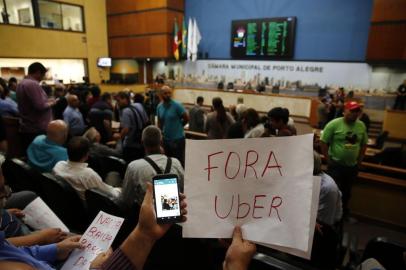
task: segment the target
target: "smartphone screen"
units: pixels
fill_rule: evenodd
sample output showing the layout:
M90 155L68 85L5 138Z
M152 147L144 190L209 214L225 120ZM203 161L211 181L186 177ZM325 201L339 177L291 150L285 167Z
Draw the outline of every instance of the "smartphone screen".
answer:
M158 175L153 178L154 193L155 207L157 219L158 223L169 223L176 222L180 221L180 202L177 175Z

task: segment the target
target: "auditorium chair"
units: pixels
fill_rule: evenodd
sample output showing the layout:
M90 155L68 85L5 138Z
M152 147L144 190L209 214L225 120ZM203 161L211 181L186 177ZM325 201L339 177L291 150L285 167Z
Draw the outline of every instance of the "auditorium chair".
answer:
M125 218L124 222L117 235L112 245L113 249L119 247L121 244L133 230L136 226L138 223L139 216L140 210L140 206L138 202L134 201L130 209L128 209L122 210Z
M40 175L40 181L43 192L44 192L43 199L46 203L64 223L67 227L75 232L81 233L86 229L89 224L89 221L86 209L82 201L77 193L70 184L60 177L49 173L44 173Z
M25 162L17 158L8 159L3 163L2 168L6 183L10 186L14 193L15 192L27 190L35 192L38 196L42 196L43 192L40 184L38 180L38 177L41 173L36 170L29 165Z
M389 240L383 237L378 237L369 241L366 247L362 258L362 262L370 258L374 258L387 270L406 269L406 264L403 257L406 251L406 246Z
M85 194L87 207L89 216L89 220L91 221L98 215L99 211L103 211L107 213L115 216L124 217L123 211L113 197L97 189L90 189L86 190Z
M89 167L96 171L102 179L105 179L106 175L110 172L114 171L119 173L122 179L124 178L125 173L127 166L126 162L122 159L112 156L102 156L104 157L89 156L88 163Z

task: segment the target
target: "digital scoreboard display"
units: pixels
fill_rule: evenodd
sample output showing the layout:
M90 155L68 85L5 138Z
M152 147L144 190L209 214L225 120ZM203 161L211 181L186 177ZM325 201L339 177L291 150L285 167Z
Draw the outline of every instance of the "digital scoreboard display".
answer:
M232 27L231 54L232 58L241 59L271 59L292 58L294 49L294 39L295 33L296 17L282 17L280 18L257 19L249 20L244 20L232 21Z

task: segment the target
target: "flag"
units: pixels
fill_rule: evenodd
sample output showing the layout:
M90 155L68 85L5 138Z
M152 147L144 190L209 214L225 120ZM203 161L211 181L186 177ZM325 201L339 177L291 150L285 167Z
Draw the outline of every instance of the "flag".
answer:
M183 59L186 58L187 52L187 41L188 29L186 28L186 24L185 19L183 16L182 31L182 50L181 56Z
M200 42L201 39L201 35L197 25L196 19L193 19L193 33L192 40L193 38L191 53L191 59L192 61L196 61L197 59L198 50L198 46Z
M193 33L193 22L191 18L189 18L188 24L188 28L187 45L187 59L190 60L191 60L192 49L193 45L193 37L192 39Z
M174 25L174 29L173 52L174 56L176 60L179 60L179 46L180 42L179 37L179 31L177 21L175 17Z

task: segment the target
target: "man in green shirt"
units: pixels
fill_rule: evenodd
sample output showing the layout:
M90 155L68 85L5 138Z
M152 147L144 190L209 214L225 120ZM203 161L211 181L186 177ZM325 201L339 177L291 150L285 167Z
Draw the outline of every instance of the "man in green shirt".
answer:
M351 194L351 189L353 181L355 180L358 172L358 166L361 162L364 156L368 139L365 124L358 120L361 111L360 104L354 101L350 101L345 104L344 116L333 120L327 124L322 133L321 140L321 149L323 154L328 161L328 169L327 173L335 180L342 193L344 215L348 215L348 204Z

